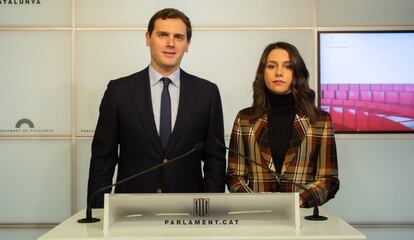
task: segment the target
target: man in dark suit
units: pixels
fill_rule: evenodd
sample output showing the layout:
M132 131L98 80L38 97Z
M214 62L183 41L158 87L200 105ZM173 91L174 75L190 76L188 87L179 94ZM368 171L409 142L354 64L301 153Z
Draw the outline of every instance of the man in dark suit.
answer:
M190 21L183 13L175 9L163 9L155 14L149 21L145 44L150 48L151 56L150 65L142 71L116 80L110 81L101 103L99 117L93 141L88 184L88 201L94 191L111 184L116 164L118 165L117 180L123 179L189 151L198 143L205 143L204 148L178 161L155 170L115 187L116 193L147 193L224 192L225 162L225 150L207 140L209 136L215 136L224 143L223 116L220 95L216 85L208 81L189 74L180 69L180 61L190 45L192 31ZM103 194L99 194L91 203L94 208L103 206ZM204 162L203 171L201 162Z

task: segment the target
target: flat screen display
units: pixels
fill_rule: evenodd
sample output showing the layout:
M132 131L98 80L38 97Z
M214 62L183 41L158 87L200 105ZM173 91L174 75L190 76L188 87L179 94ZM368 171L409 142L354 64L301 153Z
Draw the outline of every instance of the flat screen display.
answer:
M374 32L370 31L334 32L318 32L318 62L319 106L331 115L335 131L341 133L414 133L414 31L388 31Z

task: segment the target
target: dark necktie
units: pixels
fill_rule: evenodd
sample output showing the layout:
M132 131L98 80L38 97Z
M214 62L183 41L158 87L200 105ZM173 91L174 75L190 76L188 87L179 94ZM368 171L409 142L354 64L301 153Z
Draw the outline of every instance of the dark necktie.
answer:
M169 92L168 87L171 82L172 81L168 78L161 78L161 82L162 80L164 85L163 90L161 96L161 101L160 122L160 137L163 150L166 150L171 132L171 101Z

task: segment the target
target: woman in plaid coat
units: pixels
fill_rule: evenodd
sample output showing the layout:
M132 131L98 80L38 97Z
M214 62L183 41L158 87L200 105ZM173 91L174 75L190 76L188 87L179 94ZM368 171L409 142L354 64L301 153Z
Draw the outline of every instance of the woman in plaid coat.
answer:
M237 153L229 152L229 158L227 176L227 184L230 192L300 192L300 207L310 207L314 205L313 198L308 191L313 192L316 197L317 204L321 205L334 197L339 188L336 145L330 116L315 105L315 94L308 84L309 73L302 58L294 45L282 42L278 42L269 45L264 51L260 60L253 86L253 103L252 107L241 110L236 117L231 135L230 148L246 156L258 164L248 161ZM297 187L289 181L302 185L307 191ZM265 165L276 173L272 173L259 165ZM276 179L275 175L279 175L280 181Z

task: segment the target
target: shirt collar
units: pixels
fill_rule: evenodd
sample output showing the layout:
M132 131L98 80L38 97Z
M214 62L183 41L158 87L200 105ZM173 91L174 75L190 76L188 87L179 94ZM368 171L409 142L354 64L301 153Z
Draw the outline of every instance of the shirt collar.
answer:
M149 73L150 83L151 87L158 83L161 78L165 77L169 78L174 85L178 87L180 87L180 68L179 68L170 75L168 76L164 76L158 72L150 65L149 66Z

